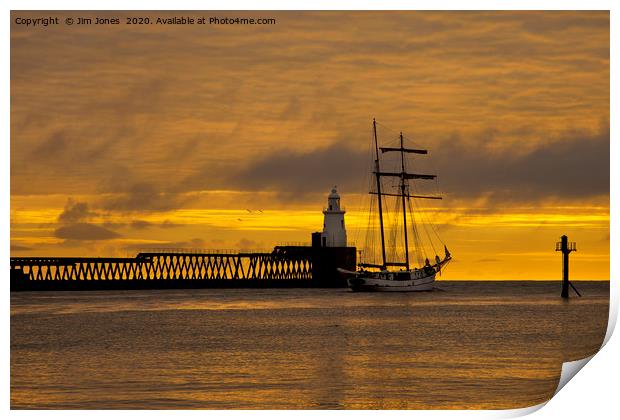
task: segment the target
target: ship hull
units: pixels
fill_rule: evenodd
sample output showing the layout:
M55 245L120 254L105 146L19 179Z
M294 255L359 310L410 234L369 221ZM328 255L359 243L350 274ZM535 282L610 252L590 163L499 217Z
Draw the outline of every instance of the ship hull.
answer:
M351 276L347 281L350 288L356 292L415 292L430 291L434 289L435 277L436 273L426 276L422 276L412 279L397 279L390 273L348 272ZM394 273L402 276L404 273Z

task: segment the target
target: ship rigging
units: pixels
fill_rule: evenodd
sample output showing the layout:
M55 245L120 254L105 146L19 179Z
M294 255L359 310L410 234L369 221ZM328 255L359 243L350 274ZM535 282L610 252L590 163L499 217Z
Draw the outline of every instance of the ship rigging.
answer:
M452 257L445 244L441 240L434 227L433 231L444 247L444 255L443 259L436 254L433 265L424 254L424 263L421 258L425 252L419 239L414 212L411 199L432 200L441 200L442 196L434 195L420 194L410 188L410 181L423 180L436 180L436 175L408 172L406 155L428 155L427 149L405 147L403 133L400 133L398 147L380 147L377 134L377 123L373 118L374 162L373 174L375 188L369 192L376 200L378 215L380 239L380 262L363 261L359 265L360 269L355 272L340 269L340 272L348 276L348 284L355 291L415 291L432 290L436 275L441 272L442 267L448 264ZM389 260L386 251L386 235L384 203L384 197L395 197L402 214L402 229L397 229L393 229L393 243L397 239L395 233L399 230L402 234L404 257L403 261L396 258L397 252ZM386 154L390 155L399 154L398 168L391 171L383 169L381 156ZM409 245L409 224L413 234L419 267L412 267ZM399 181L396 192L385 192L382 181L385 178ZM371 217L374 205L371 199ZM372 229L368 229L367 235L372 235ZM370 254L374 255L371 245ZM396 252L396 244L392 247Z

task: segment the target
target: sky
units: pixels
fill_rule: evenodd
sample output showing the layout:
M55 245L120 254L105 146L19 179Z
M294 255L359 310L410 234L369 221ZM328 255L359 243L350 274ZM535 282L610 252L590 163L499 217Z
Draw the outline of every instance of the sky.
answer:
M609 12L187 12L12 12L11 36L11 256L130 256L144 248L172 248L265 250L279 244L308 243L312 232L322 230L322 211L331 188L337 184L346 212L348 240L363 248L367 223L368 175L372 142L372 119L377 118L379 141L392 144L401 130L409 143L430 150L418 166L439 175L433 186L445 199L427 204L426 213L455 257L442 279L560 279L561 258L554 245L564 233L579 247L571 256L571 279L609 279ZM125 25L126 16L195 16L276 18L276 25ZM61 22L67 17L120 17L121 25L65 25ZM60 16L61 25L29 27L16 24L16 17Z

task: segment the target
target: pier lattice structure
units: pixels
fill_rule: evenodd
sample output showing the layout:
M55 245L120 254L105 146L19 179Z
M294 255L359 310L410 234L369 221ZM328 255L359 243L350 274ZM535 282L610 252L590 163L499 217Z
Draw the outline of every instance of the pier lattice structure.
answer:
M23 279L33 281L98 281L149 280L253 280L258 281L281 280L312 280L312 260L306 255L290 255L285 252L275 252L269 253L239 253L221 254L203 253L140 253L134 258L65 257L59 258L33 257L10 259L11 273L19 272Z

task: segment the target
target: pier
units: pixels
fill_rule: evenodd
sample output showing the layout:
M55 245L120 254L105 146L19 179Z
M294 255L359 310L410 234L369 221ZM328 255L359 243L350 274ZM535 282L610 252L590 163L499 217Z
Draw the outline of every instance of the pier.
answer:
M354 247L319 248L308 246L279 246L269 253L201 253L172 251L152 253L139 253L133 258L64 257L60 258L32 257L10 259L11 291L30 290L81 290L104 289L185 288L232 287L344 287L336 271L338 267L354 269L356 264L356 251Z

